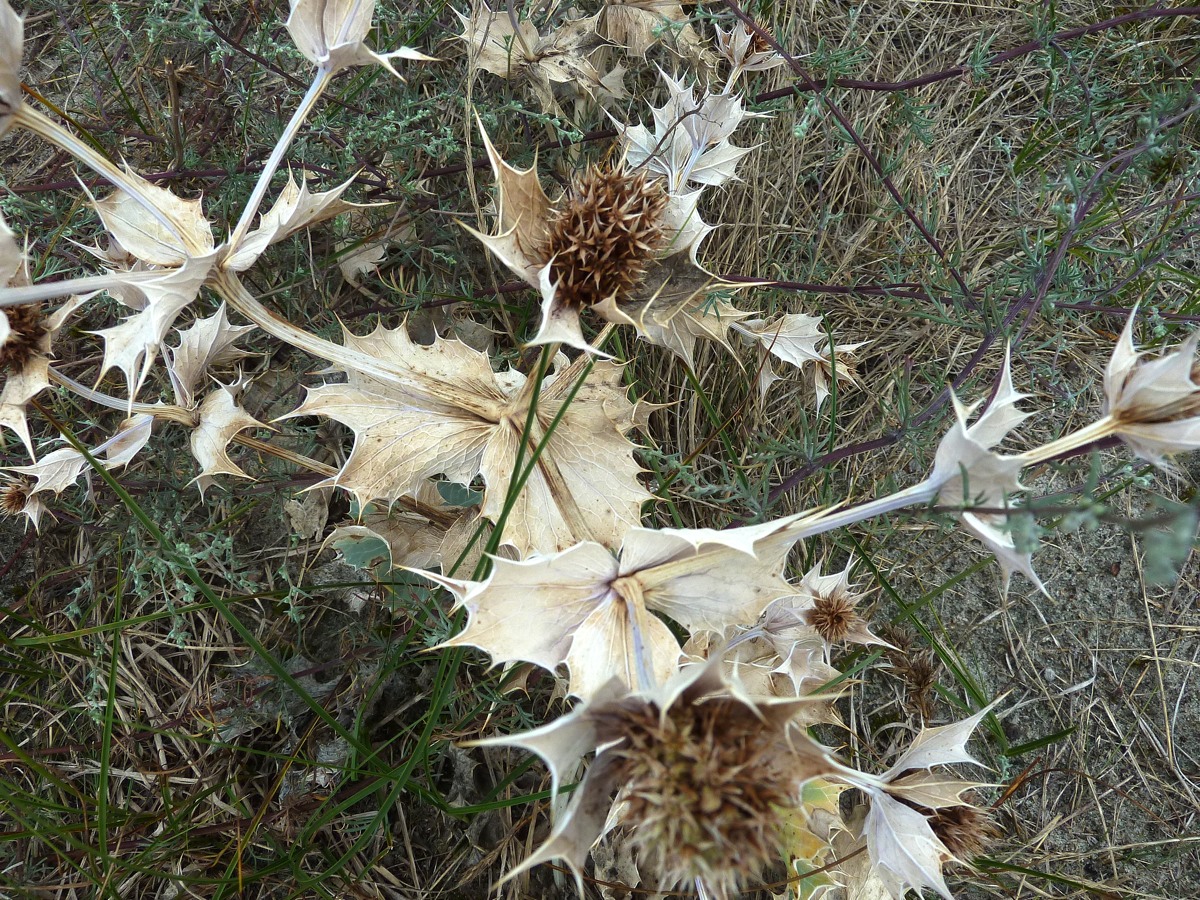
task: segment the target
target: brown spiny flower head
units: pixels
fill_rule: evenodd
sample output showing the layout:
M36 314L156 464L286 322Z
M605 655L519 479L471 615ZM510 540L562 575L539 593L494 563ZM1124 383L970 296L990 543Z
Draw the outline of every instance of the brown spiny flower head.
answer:
M0 516L13 517L21 515L25 510L33 485L32 480L18 476L5 476L0 476Z
M624 787L620 797L625 802L621 820L632 828L631 839L640 854L674 886L701 881L714 896L723 897L736 890L746 876L758 872L778 856L784 812L795 805L802 783L796 752L787 736L788 724L771 726L743 701L720 695L705 700L672 704L664 713L656 703L633 697L596 711L592 716L600 743L620 742L602 754L612 761L611 781Z
M997 824L987 811L972 805L956 805L933 810L918 808L927 818L932 829L948 850L957 860L966 863L981 855L1000 833Z
M24 305L0 308L0 316L6 316L10 332L7 339L0 347L0 370L11 372L19 372L31 358L41 353L43 341L48 331L39 304Z
M620 297L638 286L657 252L662 249L667 239L662 220L669 199L660 179L649 180L646 169L631 171L623 165L596 164L573 178L567 193L552 214L545 258L552 258L551 277L557 284L556 294L564 306L579 309L587 308L615 295Z
M900 653L888 654L893 673L899 676L904 685L906 706L925 720L929 720L933 716L936 697L935 687L940 667L940 662L935 652L929 648Z
M857 611L858 604L864 594L851 586L849 566L839 574L821 575L819 562L805 574L799 585L799 594L804 603L802 618L805 623L820 635L827 645L848 641L865 644L887 644L870 632L864 620Z
M827 643L832 645L841 641L854 631L865 628L865 624L857 612L857 599L847 594L839 592L823 596L816 596L812 607L804 611L804 621L822 636Z

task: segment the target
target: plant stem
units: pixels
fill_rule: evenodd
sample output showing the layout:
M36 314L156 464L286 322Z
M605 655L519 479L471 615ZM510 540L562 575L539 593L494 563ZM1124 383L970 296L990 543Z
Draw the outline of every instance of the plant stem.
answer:
M1051 442L1024 452L1017 457L1027 466L1043 462L1096 442L1112 435L1118 431L1119 423L1113 416L1107 415L1090 425L1076 431L1070 432Z
M845 509L832 509L828 513L805 517L788 528L798 539L815 536L908 506L927 503L936 497L941 486L927 479L900 491Z
M277 141L273 150L258 178L252 193L243 210L239 220L230 236L228 244L234 254L237 250L262 202L273 176L294 138L330 82L333 73L323 68L318 68L313 80L292 117Z
M93 293L111 288L125 286L159 279L170 273L163 270L121 273L112 273L55 281L46 281L20 287L6 288L0 287L0 307L22 305L68 295Z

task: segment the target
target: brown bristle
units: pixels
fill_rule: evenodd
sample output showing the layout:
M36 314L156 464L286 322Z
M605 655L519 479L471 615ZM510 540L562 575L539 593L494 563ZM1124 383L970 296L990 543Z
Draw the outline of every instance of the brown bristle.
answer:
M6 477L0 483L0 515L14 517L23 513L33 484L27 479L19 477Z
M753 53L768 53L773 51L774 49L765 37L756 31L751 35L750 48Z
M550 224L547 256L552 257L551 280L557 283L557 297L564 306L583 309L615 295L624 295L639 284L655 254L666 243L661 218L669 199L660 182L649 180L645 171L632 173L622 167L597 165L576 177Z
M941 663L933 649L916 650L913 646L912 636L902 630L885 628L883 632L885 639L898 648L887 653L891 673L901 679L905 688L905 700L908 708L926 720L930 719L934 712L934 702L936 698L935 686Z
M7 317L10 333L7 339L0 347L0 370L15 372L21 371L31 358L41 353L41 345L47 331L38 303L0 309L0 314Z
M855 600L844 593L836 592L828 596L817 595L814 599L812 607L804 611L803 617L806 623L820 634L827 644L833 644L842 640L856 627L863 627L864 623L857 613Z
M959 805L926 812L931 828L954 857L963 862L968 863L983 853L999 834L999 830L995 822L987 812L974 806Z
M672 705L664 718L656 705L645 703L619 704L597 715L599 741L620 740L619 746L605 752L615 758L614 781L625 786L622 821L631 825L638 854L675 885L702 880L716 896L726 896L778 856L782 827L781 810L794 805L798 789L795 760L783 728L767 726L745 704L725 697L704 702Z

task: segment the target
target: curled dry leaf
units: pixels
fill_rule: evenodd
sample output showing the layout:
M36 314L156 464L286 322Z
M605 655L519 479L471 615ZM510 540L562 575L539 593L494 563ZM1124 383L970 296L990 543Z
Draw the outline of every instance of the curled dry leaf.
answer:
M482 2L477 2L470 17L458 14L465 31L458 37L469 45L474 66L503 79L526 82L545 113L563 114L554 89L579 92L600 103L624 96L622 66L604 74L599 67L604 40L597 35L597 16L568 19L543 35L529 19L515 23L508 10L494 11Z
M587 698L614 678L631 688L648 689L664 683L679 667L682 650L671 630L654 613L665 615L691 633L702 630L721 632L739 623L755 621L770 602L793 591L781 575L787 555L809 517L795 516L759 525L718 531L706 529L629 530L617 555L599 544L587 541L562 552L518 562L499 560L487 580L475 582L428 575L451 590L469 615L466 629L446 644L476 646L488 652L496 663L524 660L552 670L565 663L570 673L569 693Z
M635 446L624 436L634 426L634 411L621 384L621 366L600 361L586 375L587 357L548 375L540 385L536 413L531 416L536 380L515 371L493 373L488 357L458 341L440 339L430 346L413 343L405 329L378 329L363 338L345 333L346 346L367 356L383 360L406 376L385 380L348 370L346 383L311 388L303 404L291 416L319 414L343 423L355 431L355 446L339 473L327 482L352 492L363 507L374 500L388 504L420 489L427 479L438 476L467 485L479 474L486 484L481 515L495 523L503 513L519 455L528 466L535 447L546 438L522 491L513 500L506 519L504 541L523 555L533 550L554 551L589 538L617 546L626 530L640 522L640 506L651 497L636 478L641 470L631 454ZM532 429L521 443L527 421Z
M375 0L290 0L290 14L285 25L300 52L320 69L333 74L347 67L374 64L380 65L396 76L401 77L392 64L393 59L428 61L434 59L406 46L382 55L372 50L364 43L374 15Z
M163 340L179 314L197 297L201 288L212 275L223 251L215 249L211 226L204 217L200 200L182 200L166 189L145 180L126 167L125 183L137 196L122 188L93 204L116 244L140 263L136 270L115 270L119 286L112 289L115 296L139 311L117 325L94 333L105 339L105 352L99 377L115 366L125 374L131 406L162 347Z
M630 53L644 58L648 50L661 41L674 48L683 56L694 57L699 53L702 41L690 23L681 4L672 0L610 0L604 4L599 17L599 30L604 37L628 49Z

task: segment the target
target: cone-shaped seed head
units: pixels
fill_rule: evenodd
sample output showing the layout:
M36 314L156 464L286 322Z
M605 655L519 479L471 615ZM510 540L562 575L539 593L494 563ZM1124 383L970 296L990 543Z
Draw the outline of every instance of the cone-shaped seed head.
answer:
M584 308L629 291L639 284L655 254L666 242L661 218L669 199L659 180L649 180L645 171L630 172L622 166L595 165L575 178L551 221L547 257L553 257L551 277L557 284L557 296L565 307Z

